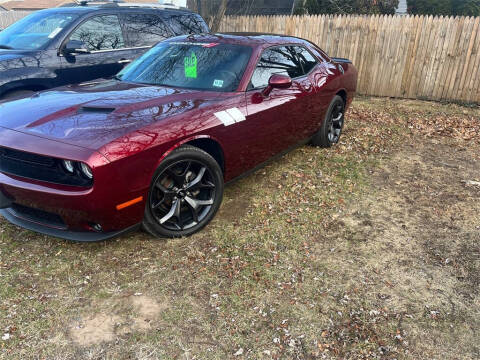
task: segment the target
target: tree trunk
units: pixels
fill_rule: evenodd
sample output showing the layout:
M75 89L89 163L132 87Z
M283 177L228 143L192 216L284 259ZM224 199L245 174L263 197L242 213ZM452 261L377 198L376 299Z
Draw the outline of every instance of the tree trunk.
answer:
M227 0L222 0L217 13L215 16L212 16L210 26L212 34L218 32L222 21L225 15L225 14L227 7Z
M197 8L197 13L202 15L202 0L196 0Z

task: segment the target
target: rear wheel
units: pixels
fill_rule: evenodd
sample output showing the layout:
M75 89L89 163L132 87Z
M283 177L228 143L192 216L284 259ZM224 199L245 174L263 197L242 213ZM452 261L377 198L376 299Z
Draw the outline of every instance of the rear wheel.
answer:
M148 232L157 237L179 237L191 235L200 230L212 220L219 208L223 197L223 174L216 160L203 150L190 146L183 146L173 152L164 160L155 173L151 186L144 216L143 226Z
M345 103L342 97L337 95L334 98L328 108L326 117L324 120L320 129L314 136L311 141L313 145L322 147L327 148L339 142L340 137L343 129L345 117Z

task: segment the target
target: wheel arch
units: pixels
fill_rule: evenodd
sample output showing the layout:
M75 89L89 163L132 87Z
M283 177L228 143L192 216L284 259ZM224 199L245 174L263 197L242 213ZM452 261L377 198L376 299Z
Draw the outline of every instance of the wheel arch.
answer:
M198 138L187 142L186 145L190 145L201 149L206 152L210 155L216 160L220 167L223 173L225 173L225 160L223 150L220 144L215 140L209 137L204 137L202 138Z
M338 95L339 96L343 99L345 105L347 105L348 95L346 90L344 89L340 89L342 90L337 91L336 96Z
M206 152L214 158L217 162L222 170L223 174L225 174L225 160L223 148L218 140L208 135L200 135L185 139L177 143L165 152L159 161L156 167L173 151L183 145L190 145L201 149Z

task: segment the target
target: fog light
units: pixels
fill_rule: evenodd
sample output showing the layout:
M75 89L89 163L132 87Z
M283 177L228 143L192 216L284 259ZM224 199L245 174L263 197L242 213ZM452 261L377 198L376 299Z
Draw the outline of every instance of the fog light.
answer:
M73 173L74 171L74 167L73 162L68 160L64 160L63 163L63 165L66 171L70 173Z
M84 163L80 163L80 167L83 174L84 175L88 178L91 179L93 178L93 174L91 169L88 165Z
M98 232L101 232L103 229L101 225L99 224L92 224L93 231L94 230Z

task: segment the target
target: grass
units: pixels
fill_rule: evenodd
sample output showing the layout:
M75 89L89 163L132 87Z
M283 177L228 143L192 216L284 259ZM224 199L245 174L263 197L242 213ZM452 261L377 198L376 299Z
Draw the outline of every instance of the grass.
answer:
M458 125L465 119L478 118L479 108L414 101L360 98L353 105L341 144L331 151L305 146L228 187L220 213L211 225L191 238L175 240L156 240L141 232L98 244L75 244L25 231L0 220L0 335L8 334L10 338L0 341L0 359L218 359L232 358L271 359L362 358L403 359L439 358L471 359L480 357L478 326L480 319L479 293L479 189L465 186L460 180L478 180L478 138L463 139L456 131L444 131L443 123ZM434 131L420 120L433 121Z

